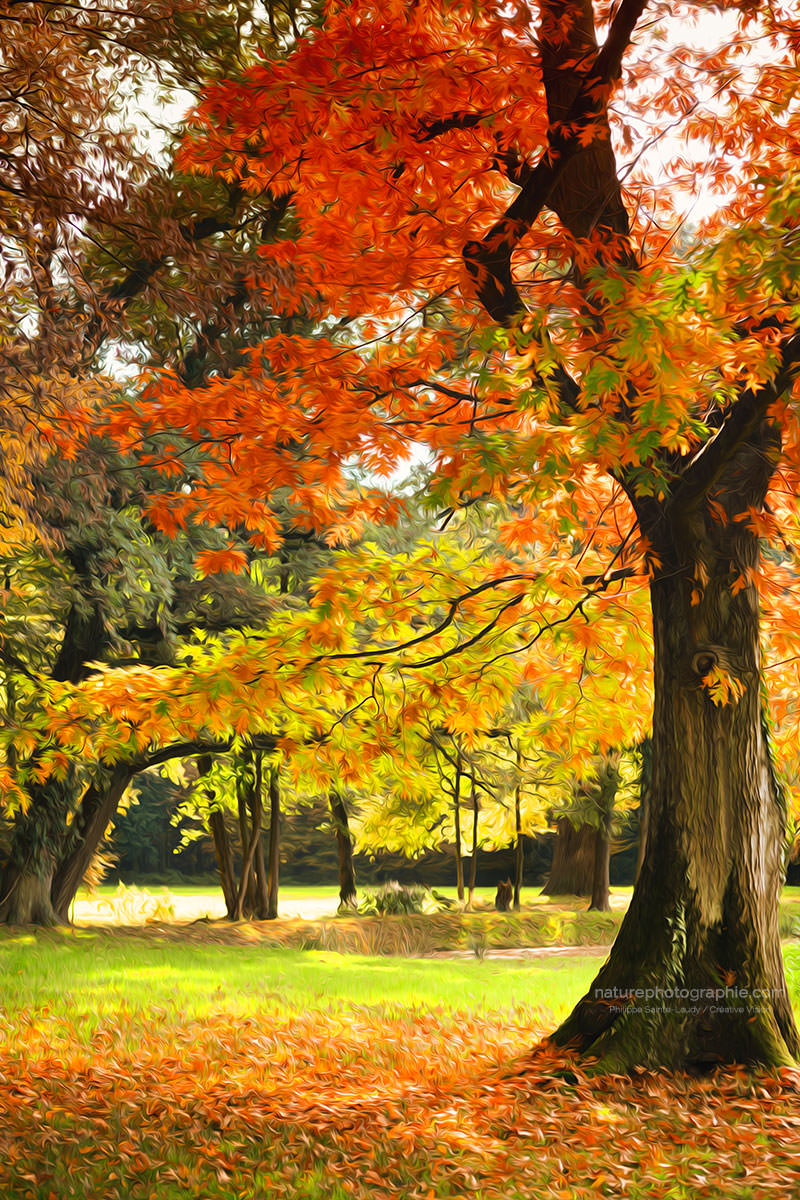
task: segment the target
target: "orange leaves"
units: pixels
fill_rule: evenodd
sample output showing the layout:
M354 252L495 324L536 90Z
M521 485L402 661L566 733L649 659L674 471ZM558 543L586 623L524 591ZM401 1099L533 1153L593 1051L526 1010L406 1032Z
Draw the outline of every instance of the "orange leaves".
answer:
M247 557L244 552L234 547L229 546L219 550L206 550L201 552L195 560L197 568L203 576L223 572L239 573L245 570L247 566Z
M479 1194L490 1200L564 1195L569 1200L594 1200L600 1187L667 1200L679 1189L695 1197L717 1197L722 1176L732 1197L738 1177L754 1195L790 1194L797 1125L795 1073L766 1077L738 1071L701 1078L652 1074L594 1077L544 1043L529 1049L540 1033L531 1014L445 1015L420 1010L394 1017L363 1007L334 1012L221 1014L182 1023L162 1017L155 1023L120 1013L114 1027L102 1020L89 1047L46 1015L0 1045L0 1121L5 1137L0 1186L8 1196L68 1195L79 1175L83 1196L96 1200L109 1192L158 1197L173 1190L214 1200L255 1193L266 1196L345 1195L364 1200Z
M241 83L220 83L207 91L180 157L181 167L243 179L244 186L290 192L304 234L293 250L288 238L264 252L275 265L291 266L293 278L284 298L290 306L300 291L321 295L334 312L360 314L385 312L388 279L405 296L422 287L432 293L452 283L452 269L460 267L465 222L487 210L487 197L504 191L499 174L489 174L498 145L514 145L520 128L543 134L543 112L531 45L518 36L519 14L450 4L445 13L430 3L393 14L385 7L353 3L328 9L324 29L308 34L287 59L254 67ZM412 180L418 201L409 207L407 189Z

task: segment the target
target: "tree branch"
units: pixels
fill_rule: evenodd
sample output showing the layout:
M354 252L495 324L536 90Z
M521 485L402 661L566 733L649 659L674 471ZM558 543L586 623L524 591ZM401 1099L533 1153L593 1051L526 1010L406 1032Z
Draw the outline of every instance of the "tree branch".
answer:
M585 74L562 120L551 124L548 134L548 148L531 171L520 191L501 219L495 223L482 240L466 243L463 252L466 267L475 284L477 295L489 315L501 325L510 325L527 310L513 282L511 271L512 254L552 196L568 167L588 147L584 133L598 117L604 121L608 89L619 74L623 55L637 21L648 0L622 0L611 26L608 38ZM600 209L607 206L612 197L606 196L601 182L597 196ZM627 231L620 228L616 231L626 235Z
M800 366L800 333L796 333L784 343L780 366L773 380L757 389L746 389L726 412L720 427L706 443L690 458L680 474L679 482L673 490L667 505L670 509L691 507L708 494L736 453L755 432L765 418L769 407L792 385Z

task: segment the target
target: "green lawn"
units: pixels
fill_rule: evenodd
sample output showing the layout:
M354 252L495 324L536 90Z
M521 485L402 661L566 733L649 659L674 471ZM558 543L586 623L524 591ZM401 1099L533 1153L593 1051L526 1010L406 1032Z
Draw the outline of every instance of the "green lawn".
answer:
M142 932L81 930L40 933L0 932L0 966L4 1021L11 1024L45 1013L49 1021L75 1026L81 1036L121 1014L175 1018L199 1018L212 1014L286 1013L378 1007L387 1012L427 1009L455 1013L524 1012L544 1028L565 1015L589 984L603 960L602 954L577 953L536 959L471 958L449 959L405 959L293 950L256 943L220 944L207 941L202 928L185 942L162 936L156 928ZM800 1012L800 942L785 943L784 951L793 1003Z
M528 1015L537 1014L544 1027L565 1014L603 960L601 955L580 955L536 960L480 959L406 959L281 949L262 944L209 944L198 938L187 943L163 938L155 928L139 934L89 929L49 933L0 933L0 977L3 981L3 1011L6 1022L46 1011L49 1018L77 1026L82 1036L119 1013L155 1013L194 1018L214 1013L251 1014L256 1011L304 1012L313 1009L376 1006L391 1012L422 1008L477 1013L526 1009Z

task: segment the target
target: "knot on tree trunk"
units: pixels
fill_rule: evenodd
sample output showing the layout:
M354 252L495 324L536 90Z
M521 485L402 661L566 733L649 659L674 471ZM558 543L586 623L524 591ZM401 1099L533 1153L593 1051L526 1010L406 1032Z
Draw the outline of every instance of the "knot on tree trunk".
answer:
M701 683L713 670L718 669L736 678L742 678L747 673L745 665L740 656L733 652L728 647L712 644L698 646L691 659L691 672Z
M691 666L693 672L699 679L703 679L718 665L719 659L716 651L707 647L696 652L692 659Z

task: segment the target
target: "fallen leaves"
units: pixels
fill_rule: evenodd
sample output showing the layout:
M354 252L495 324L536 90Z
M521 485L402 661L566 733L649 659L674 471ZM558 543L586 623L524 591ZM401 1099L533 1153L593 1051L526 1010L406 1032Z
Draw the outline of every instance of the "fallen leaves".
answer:
M25 1041L8 1038L0 1046L0 1185L3 1195L38 1200L51 1196L203 1197L427 1197L431 1196L532 1197L719 1197L723 1178L726 1197L789 1195L800 1159L795 1075L752 1077L740 1070L703 1079L643 1073L632 1078L592 1076L536 1040L539 1030L500 1013L474 1019L421 1011L398 1017L375 1009L239 1018L227 1014L183 1024L149 1023L123 1014L114 1026L100 1026L90 1046L57 1042L46 1017L28 1025Z

